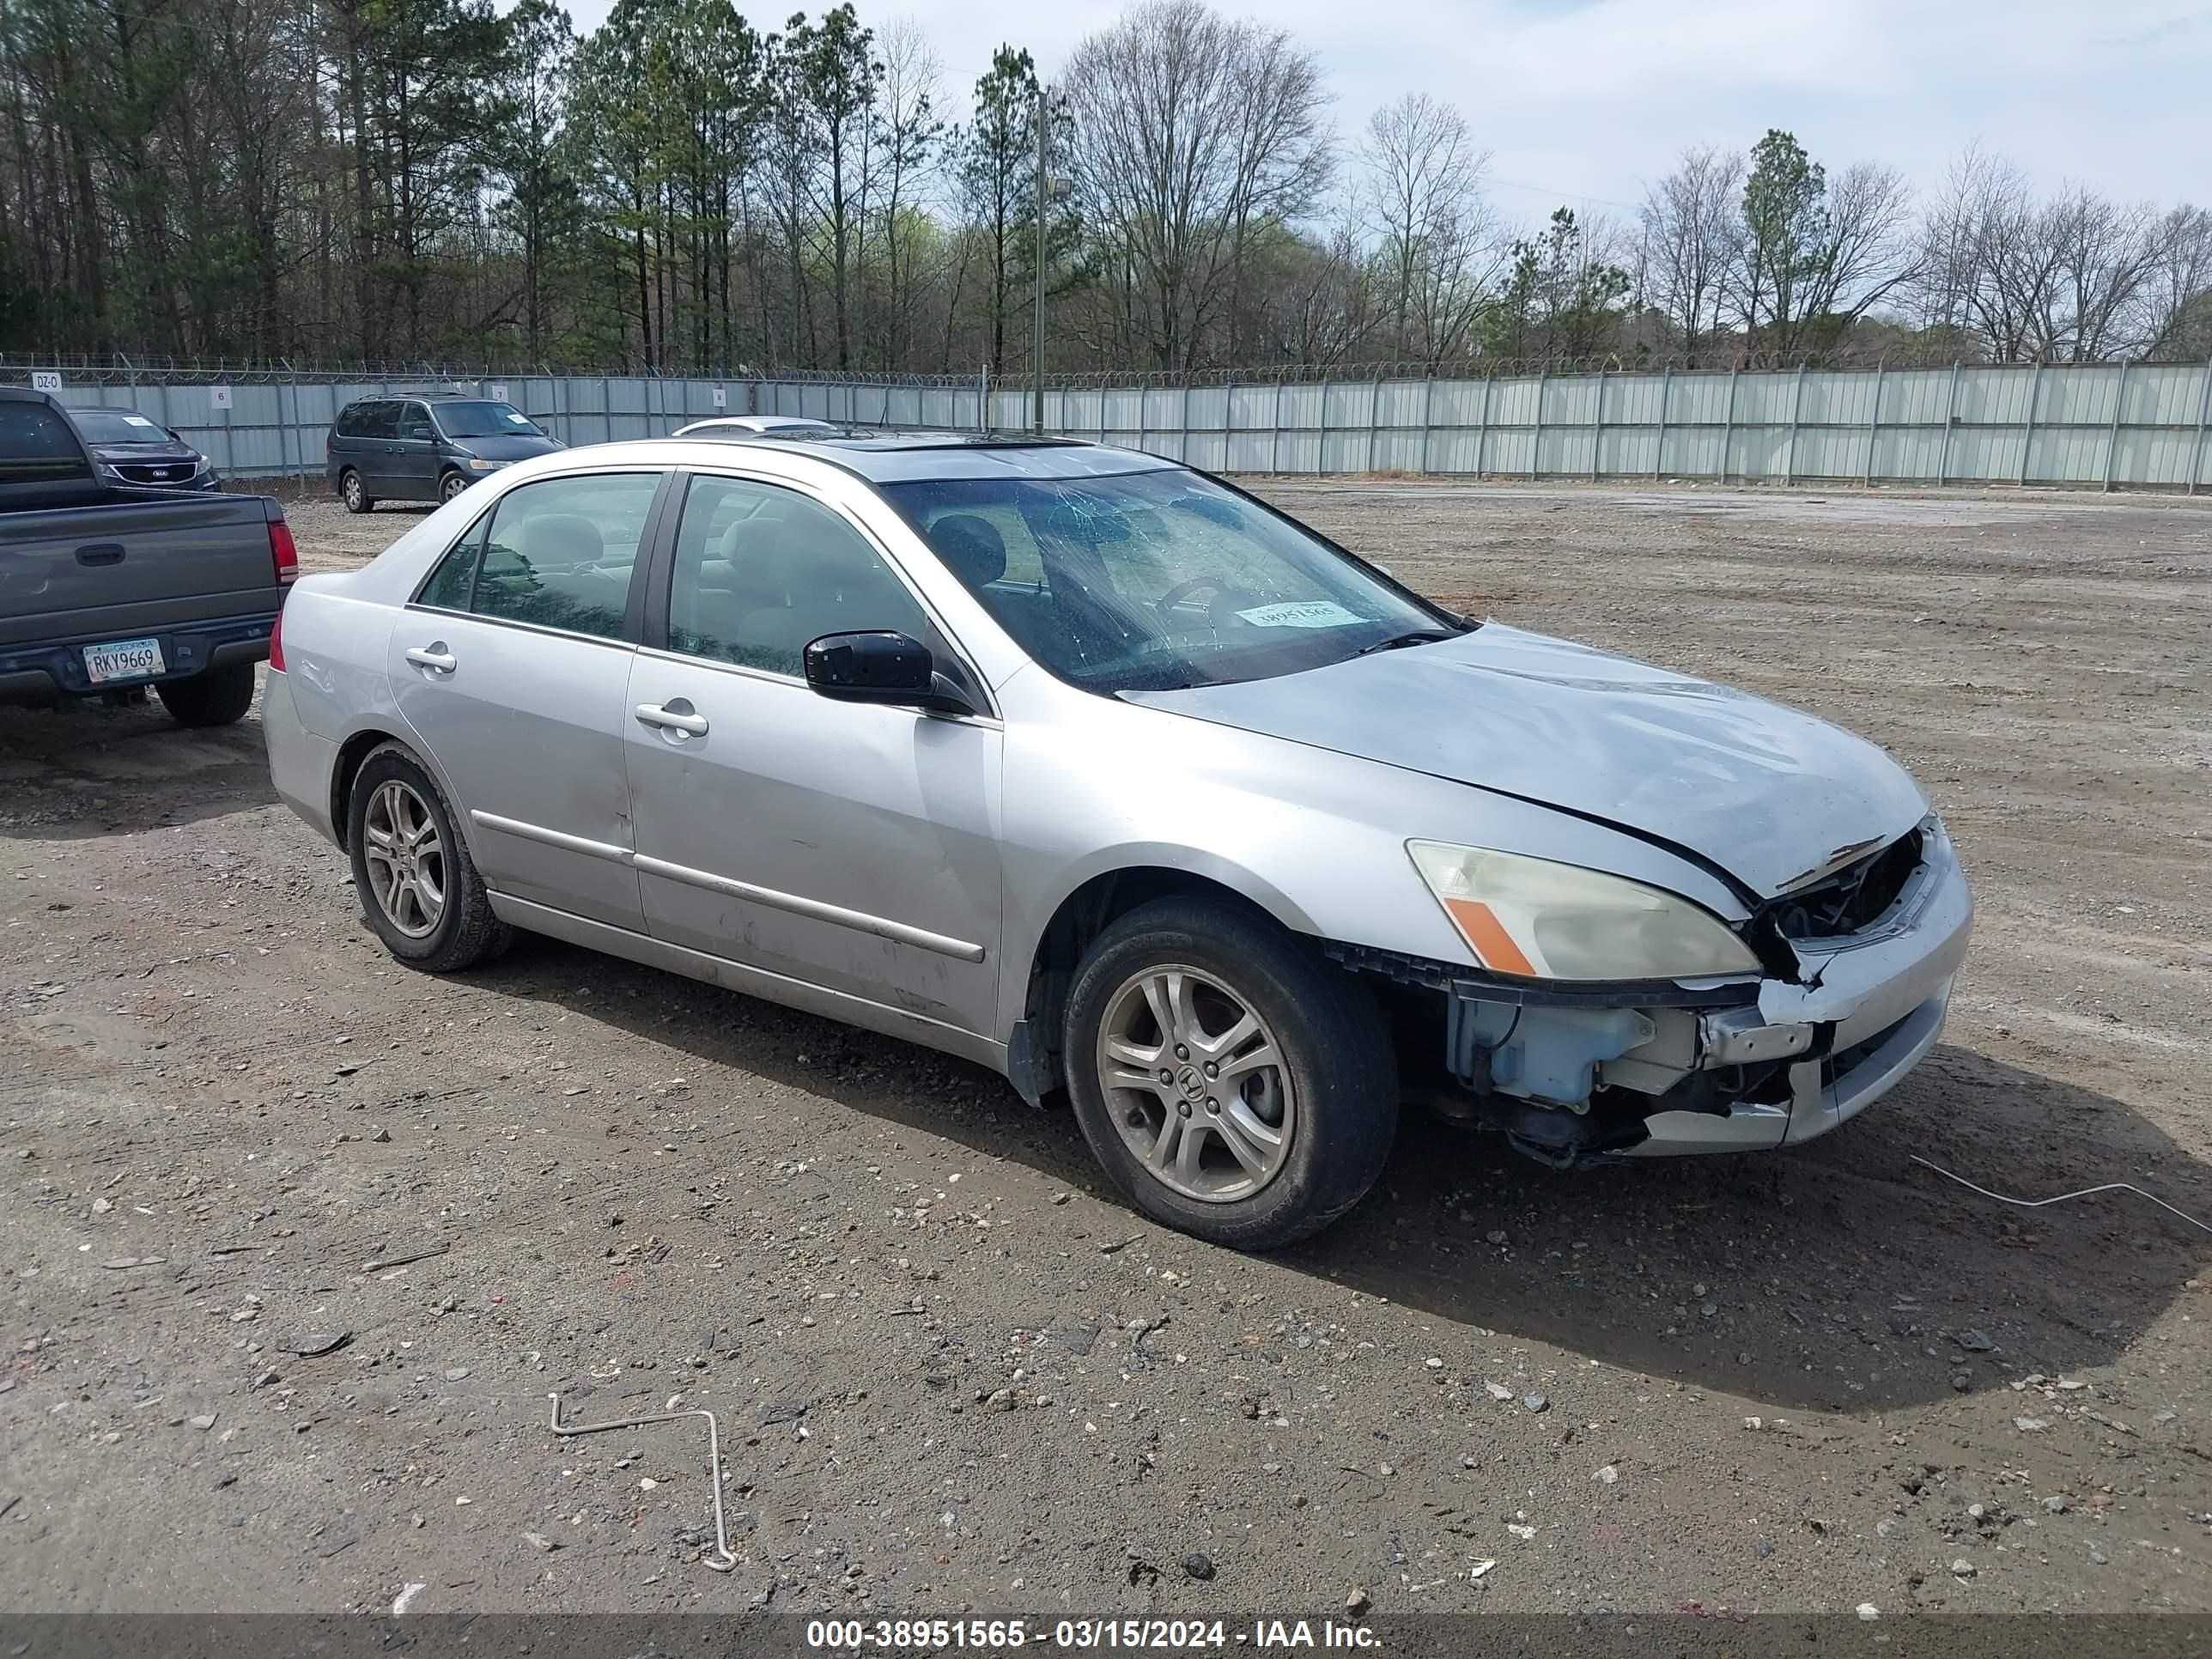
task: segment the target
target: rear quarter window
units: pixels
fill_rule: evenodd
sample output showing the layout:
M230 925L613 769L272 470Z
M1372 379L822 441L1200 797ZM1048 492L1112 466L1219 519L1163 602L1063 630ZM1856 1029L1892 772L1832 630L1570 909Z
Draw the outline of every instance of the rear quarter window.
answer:
M21 483L83 479L87 468L76 432L63 416L43 403L0 401L0 479Z

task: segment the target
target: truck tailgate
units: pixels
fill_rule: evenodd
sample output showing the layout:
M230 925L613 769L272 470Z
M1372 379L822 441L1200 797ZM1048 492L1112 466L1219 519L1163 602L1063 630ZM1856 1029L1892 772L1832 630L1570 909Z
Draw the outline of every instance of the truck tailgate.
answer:
M0 646L117 632L144 633L197 620L276 611L283 603L267 526L270 504L258 496L179 493L174 496L113 501L91 513L78 508L0 513Z

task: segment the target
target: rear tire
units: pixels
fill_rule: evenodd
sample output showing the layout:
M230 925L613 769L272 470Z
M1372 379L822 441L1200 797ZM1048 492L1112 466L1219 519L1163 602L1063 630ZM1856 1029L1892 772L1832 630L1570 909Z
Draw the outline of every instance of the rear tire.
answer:
M492 911L484 885L456 828L453 813L434 780L404 745L387 742L369 753L356 775L347 802L347 843L364 918L395 958L430 973L452 973L495 957L510 945L513 933Z
M1234 1249L1265 1251L1316 1233L1359 1201L1381 1175L1395 1138L1398 1113L1397 1069L1384 1021L1366 988L1271 919L1224 899L1170 896L1138 908L1109 926L1086 951L1070 992L1062 1037L1063 1060L1075 1113L1095 1155L1140 1210L1163 1224ZM1195 986L1172 1027L1148 1012L1176 985ZM1152 1066L1111 1058L1158 1048ZM1201 1151L1186 1164L1182 1144L1196 1137ZM1177 1143L1164 1156L1159 1143L1173 1135Z
M254 664L248 660L212 667L190 678L158 684L154 690L172 717L186 727L210 727L234 723L248 711L255 691Z
M373 511L376 504L375 500L368 494L364 482L357 471L349 468L342 471L339 481L339 493L348 513L358 514Z

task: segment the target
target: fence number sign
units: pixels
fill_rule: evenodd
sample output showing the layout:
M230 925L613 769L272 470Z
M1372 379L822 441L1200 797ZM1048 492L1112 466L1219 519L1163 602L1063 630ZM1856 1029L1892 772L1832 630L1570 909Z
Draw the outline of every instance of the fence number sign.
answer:
M210 387L210 392L212 408L218 410L228 410L234 409L233 390L229 386L218 385Z
M498 402L508 401L509 389L506 383L491 383L488 389L488 395L491 400Z
M715 386L712 391L712 406L719 410L727 408L727 395L726 388L720 386Z
M33 389L47 393L59 393L63 388L62 374L58 371L46 370L33 370L31 374L31 383Z

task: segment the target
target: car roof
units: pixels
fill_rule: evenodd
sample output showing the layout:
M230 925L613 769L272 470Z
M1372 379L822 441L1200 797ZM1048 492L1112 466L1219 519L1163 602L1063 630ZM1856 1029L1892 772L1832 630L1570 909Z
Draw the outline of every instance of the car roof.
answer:
M1018 432L899 429L835 425L826 428L777 428L717 440L736 445L807 454L878 484L933 479L1007 477L1060 478L1103 476L1172 468L1177 464L1145 453L1097 444L1085 440L1040 436Z
M773 429L777 430L794 428L817 430L830 428L834 423L812 417L771 414L742 414L707 416L685 423L673 436L706 436L750 435Z
M483 393L447 392L402 390L387 390L362 395L349 400L346 407L360 403L415 401L430 403L467 401L473 402L508 402L513 400L495 398Z

